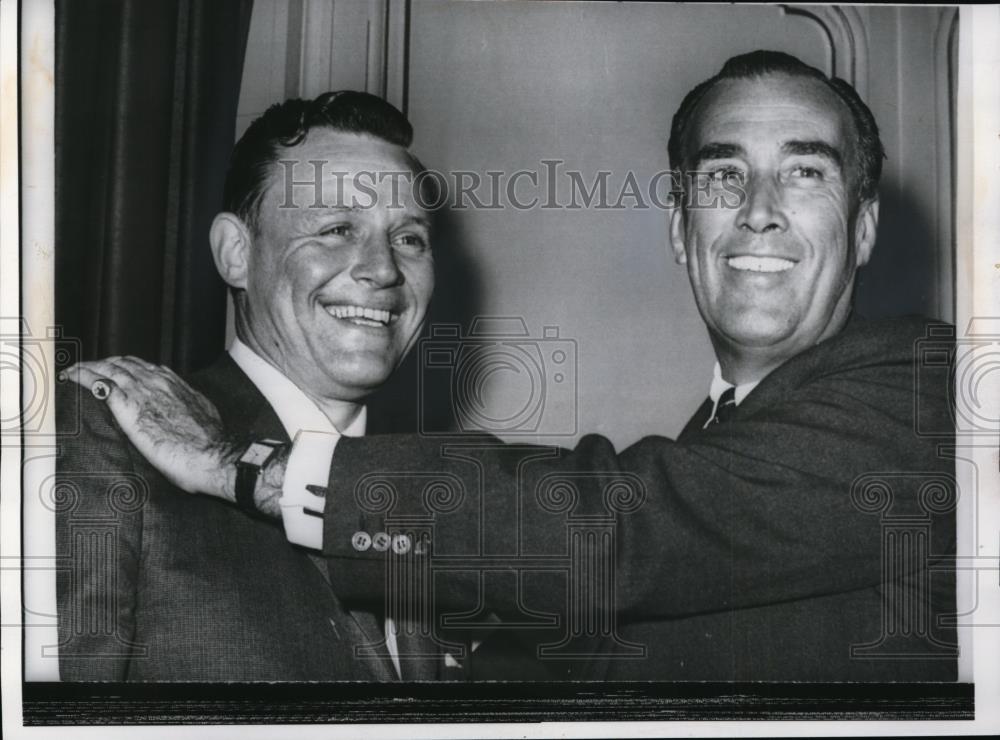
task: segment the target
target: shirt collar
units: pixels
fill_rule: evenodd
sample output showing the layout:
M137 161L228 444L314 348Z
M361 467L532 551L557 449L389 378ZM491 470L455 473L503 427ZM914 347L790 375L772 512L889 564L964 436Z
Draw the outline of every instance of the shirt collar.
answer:
M317 431L355 437L365 435L367 410L364 406L344 431L338 430L316 404L289 379L236 337L229 349L229 354L274 409L290 439L294 439L299 430Z
M717 361L714 367L712 380L710 388L710 397L714 404L728 388L735 388L735 402L737 405L758 385L760 381L741 384L735 386L723 379L720 365Z

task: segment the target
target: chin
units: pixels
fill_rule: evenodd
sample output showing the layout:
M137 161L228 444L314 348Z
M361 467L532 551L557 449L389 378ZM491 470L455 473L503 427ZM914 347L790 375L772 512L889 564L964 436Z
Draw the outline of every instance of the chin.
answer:
M338 373L334 379L338 386L351 392L352 398L343 400L357 400L371 394L388 382L392 375L392 368L384 367L370 367L368 368L358 368L356 372Z
M727 327L723 334L734 344L747 347L768 347L782 342L792 334L792 327L788 321L769 316L761 317L752 316L740 321L738 325Z

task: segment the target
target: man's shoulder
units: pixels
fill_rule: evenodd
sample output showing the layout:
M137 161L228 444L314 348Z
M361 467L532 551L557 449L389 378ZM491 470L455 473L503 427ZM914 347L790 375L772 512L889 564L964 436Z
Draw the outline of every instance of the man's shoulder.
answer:
M954 336L954 327L948 323L920 316L907 316L873 319L853 317L842 331L786 363L791 368L811 367L823 374L848 370L895 369L908 373L920 359L923 347L928 341L947 344Z
M54 388L54 406L57 434L62 455L90 455L93 448L119 447L130 450L131 446L116 420L107 402L96 398L88 387L67 379L56 381ZM244 386L237 376L241 373L227 354L205 369L182 378L217 404L223 399L234 394L239 395Z
M211 398L218 395L226 395L238 388L246 377L228 352L223 352L210 364L197 370L181 374L182 379L200 392Z
M119 435L118 428L110 409L105 402L96 398L89 388L67 379L58 381L55 386L54 403L57 435L63 439L76 439L87 435L103 437Z
M104 436L121 433L110 409L105 401L97 399L88 387L67 379L56 381L54 388L54 404L57 432L61 437L75 437L89 433ZM214 401L220 396L231 394L241 387L239 370L228 354L224 354L208 367L193 373L182 375L182 379Z
M145 501L151 481L150 471L118 425L106 402L95 398L88 387L67 380L58 382L55 388L57 447L55 467L62 493L56 511L60 528L70 518L105 517L115 514L121 496L128 500Z
M182 379L209 399L216 407L225 421L229 423L239 425L246 415L254 415L266 402L257 388L228 352L223 352L213 363L201 369L183 375Z
M248 435L255 438L284 436L284 429L276 411L270 404L261 391L228 352L223 352L212 365L182 377L191 386L204 395L214 404L227 430L241 437Z
M873 319L854 317L839 334L830 340L831 347L835 349L842 345L851 346L866 346L875 344L897 352L915 349L917 342L926 339L946 339L954 336L954 326L946 322L918 315Z
M752 405L773 403L777 399L786 399L795 392L837 393L863 397L874 406L912 398L929 344L947 350L954 333L950 324L918 316L905 316L880 319L853 318L841 332L790 359L764 379L748 400ZM932 387L945 387L948 378L939 379L936 373ZM942 371L947 376L947 366Z

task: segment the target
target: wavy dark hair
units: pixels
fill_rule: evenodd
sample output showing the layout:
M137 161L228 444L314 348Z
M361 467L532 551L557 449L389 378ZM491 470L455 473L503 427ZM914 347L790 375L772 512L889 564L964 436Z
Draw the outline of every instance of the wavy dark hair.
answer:
M347 133L366 134L405 148L410 146L413 136L412 126L403 113L383 99L367 93L354 91L333 91L311 100L293 99L272 106L249 126L234 148L227 173L223 195L223 209L239 216L254 234L259 234L260 220L259 208L267 188L267 183L284 148L295 146L302 142L312 128L325 128ZM423 171L423 167L415 157L408 155L416 173Z
M851 85L842 79L828 76L821 71L786 53L766 50L760 50L730 58L716 75L693 88L685 97L672 120L668 149L671 166L676 169L686 169L688 163L684 161L684 145L691 119L698 105L713 86L722 80L757 78L772 74L782 74L819 80L845 103L851 114L856 136L856 153L858 173L857 194L859 202L876 197L885 153L874 116Z

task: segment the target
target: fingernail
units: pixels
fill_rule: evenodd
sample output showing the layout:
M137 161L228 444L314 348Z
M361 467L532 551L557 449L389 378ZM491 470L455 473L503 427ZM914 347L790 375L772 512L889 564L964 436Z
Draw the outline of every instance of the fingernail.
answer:
M59 381L61 382L66 380L66 372L64 371L60 371L57 376Z

